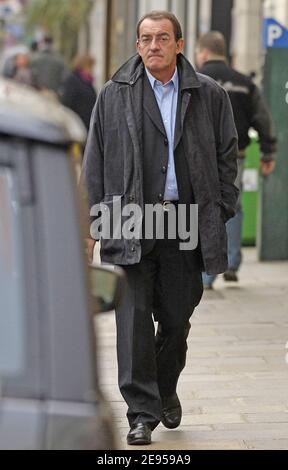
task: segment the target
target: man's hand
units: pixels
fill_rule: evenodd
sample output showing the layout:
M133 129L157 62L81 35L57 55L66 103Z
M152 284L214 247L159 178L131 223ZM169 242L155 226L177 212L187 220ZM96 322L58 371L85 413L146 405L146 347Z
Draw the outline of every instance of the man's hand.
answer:
M275 160L267 161L263 161L262 159L261 164L261 171L263 176L267 176L273 172L275 168L275 164L276 164Z
M88 263L91 264L93 263L93 258L94 250L96 242L95 240L89 238L85 240L86 246L86 254L88 259Z

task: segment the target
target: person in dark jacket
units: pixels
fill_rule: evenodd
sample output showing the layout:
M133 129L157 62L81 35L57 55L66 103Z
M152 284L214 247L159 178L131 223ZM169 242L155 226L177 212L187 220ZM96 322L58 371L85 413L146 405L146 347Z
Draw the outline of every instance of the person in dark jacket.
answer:
M224 272L227 267L227 254L225 222L234 215L238 192L234 184L237 173L237 135L228 94L212 79L197 74L182 53L184 43L181 27L176 17L171 13L154 11L142 17L137 26L137 54L127 61L104 87L100 93L93 114L84 159L82 180L87 189L91 220L91 238L86 242L90 261L96 241L101 238L101 258L103 262L121 266L126 273L128 286L121 305L116 311L119 382L120 390L128 406L128 418L130 429L127 438L128 445L150 444L152 432L160 422L169 429L177 428L181 424L182 410L177 393L177 383L186 361L187 343L190 327L190 319L203 294L202 269L217 273ZM191 223L192 229L200 241L184 247L187 236L179 230L168 230L179 228L183 222ZM147 235L147 215L151 209L156 209L161 220L151 237ZM194 218L190 211L198 204L199 218ZM113 233L104 233L104 226L113 229ZM156 339L153 318L158 324ZM128 218L132 210L134 217Z
M75 58L73 66L73 70L66 80L62 88L60 95L60 99L63 104L71 109L79 115L88 131L92 112L97 98L97 95L93 84L94 80L93 73L93 69L95 61L90 55L86 54L87 55L80 55Z
M69 69L60 55L54 51L54 41L51 35L47 34L39 44L38 50L33 55L31 62L31 68L35 87L42 93L53 97L58 98L59 91L68 75L70 71Z
M196 49L196 60L199 72L212 78L228 92L234 113L234 117L239 139L238 170L236 185L241 191L244 166L245 149L250 144L249 131L251 127L258 131L260 147L262 155L260 163L262 174L267 177L274 169L275 165L274 154L276 150L276 138L273 132L271 117L268 109L258 88L251 79L235 70L228 65L226 57L227 48L224 36L219 31L212 31L205 34L199 39ZM240 193L235 217L230 220L227 224L228 246L228 269L224 274L224 280L238 282L238 273L242 260L241 243L242 221L243 217L241 205L241 195ZM211 288L217 276L204 274L203 279L205 288Z

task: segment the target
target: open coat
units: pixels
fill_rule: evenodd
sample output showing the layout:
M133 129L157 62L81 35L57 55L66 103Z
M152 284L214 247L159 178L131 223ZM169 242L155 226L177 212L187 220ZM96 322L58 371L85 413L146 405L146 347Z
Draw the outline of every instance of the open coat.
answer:
M223 88L211 79L195 72L193 68L183 55L178 54L178 68L180 80L181 105L179 109L181 125L176 133L174 148L176 149L181 139L188 165L190 179L196 203L199 207L199 234L204 265L206 272L218 274L225 271L227 267L227 242L225 222L235 214L238 191L234 184L237 173L237 136L229 97ZM103 201L108 207L114 197L119 197L123 205L133 203L139 205L144 212L142 148L143 84L145 69L141 57L137 55L124 64L100 92L92 117L83 166L82 178L88 192L89 209ZM137 264L141 258L141 241L136 239L122 239L101 240L101 257L104 262L121 265Z

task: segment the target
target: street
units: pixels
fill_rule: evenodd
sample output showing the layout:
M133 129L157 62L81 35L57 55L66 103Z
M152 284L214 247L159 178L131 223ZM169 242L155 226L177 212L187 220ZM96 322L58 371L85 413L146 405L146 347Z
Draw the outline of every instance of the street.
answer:
M187 450L288 449L288 365L285 361L288 345L288 262L260 263L256 261L256 249L245 249L239 284L225 284L220 275L216 282L214 291L205 291L203 300L192 318L192 325L188 346L187 365L179 381L178 393L183 409L183 418L181 427L174 431L167 430L161 425L152 433L152 445L141 450ZM115 426L118 431L119 450L127 449L126 436L129 429L126 417L126 406L118 390L117 375L114 314L99 315L96 324L99 352L100 382L114 412ZM139 449L130 446L129 450Z

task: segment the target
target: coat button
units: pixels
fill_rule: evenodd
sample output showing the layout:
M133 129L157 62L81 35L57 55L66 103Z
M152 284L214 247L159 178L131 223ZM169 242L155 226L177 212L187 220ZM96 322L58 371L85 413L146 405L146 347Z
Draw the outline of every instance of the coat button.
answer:
M169 142L167 138L165 138L164 141L164 145L167 146L169 145Z
M129 202L134 202L135 201L135 197L132 195L130 195L129 198Z
M161 170L162 173L165 174L167 173L167 167L165 166L163 166Z
M159 194L158 196L158 200L161 202L163 202L163 194Z
M132 247L131 250L132 253L135 253L136 252L136 248L134 247Z

